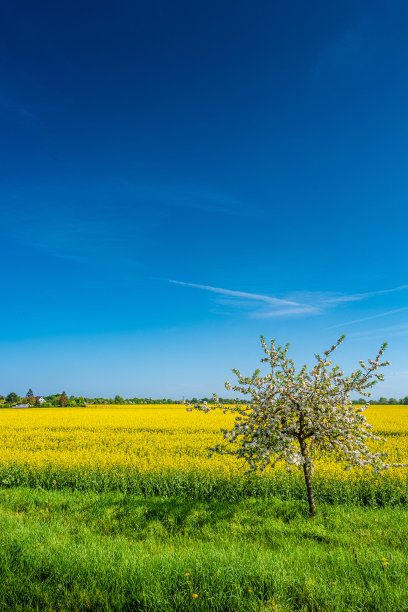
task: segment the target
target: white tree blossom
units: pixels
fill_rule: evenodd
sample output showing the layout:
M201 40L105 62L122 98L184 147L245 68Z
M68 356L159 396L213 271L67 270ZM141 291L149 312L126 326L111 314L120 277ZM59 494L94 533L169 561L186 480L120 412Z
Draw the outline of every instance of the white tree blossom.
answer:
M347 377L338 365L333 367L330 357L345 339L344 335L322 356L315 354L316 364L309 372L306 363L297 374L293 361L287 357L289 343L282 348L272 340L269 349L263 335L261 341L266 356L260 361L269 364L270 371L262 377L258 368L251 377L244 377L239 370L233 369L238 379L238 384L225 383L226 388L251 397L247 403L224 407L214 393L214 404L191 404L186 410L198 409L206 412L220 408L225 412L237 413L232 430L221 429L226 443L220 444L211 449L211 453L228 454L246 460L250 471L263 470L279 461L285 462L290 470L291 466L303 469L308 496L310 515L316 514L312 482L312 477L315 459L330 454L338 461L345 462L346 469L356 466L372 466L376 472L391 467L384 460L386 453L372 451L367 445L367 441L383 439L373 434L362 413L366 407L353 407L349 393L356 392L367 397L371 395L368 389L384 378L378 369L389 365L389 361L380 361L387 345L383 344L374 360L368 359L368 366L360 360L360 368Z

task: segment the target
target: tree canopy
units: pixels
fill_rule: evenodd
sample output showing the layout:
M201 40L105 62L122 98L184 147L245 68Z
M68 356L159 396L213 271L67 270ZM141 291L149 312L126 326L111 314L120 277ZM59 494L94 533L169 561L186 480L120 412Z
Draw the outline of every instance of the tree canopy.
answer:
M239 459L244 459L248 466L248 471L263 470L279 461L285 462L289 470L292 466L303 469L308 498L310 514L315 515L315 507L312 478L316 456L334 455L337 461L344 461L347 467L371 465L377 472L390 466L383 461L385 453L371 451L367 445L368 440L381 440L373 434L362 413L364 409L353 406L349 396L350 392L357 392L366 397L370 395L369 389L384 377L379 368L389 365L388 361L380 361L387 344L382 345L374 360L360 361L360 368L347 377L338 365L331 368L330 356L344 340L344 335L322 356L315 354L316 363L309 372L306 363L297 374L294 362L287 356L289 344L282 348L272 340L269 349L263 335L261 341L265 356L261 361L268 364L270 371L262 377L258 368L251 377L243 376L239 370L233 370L238 379L238 384L225 383L226 388L251 397L245 405L222 406L215 394L213 406L206 403L189 406L188 410L194 408L208 412L219 407L225 412L239 413L231 430L222 429L225 442L210 449L212 453L233 455Z
M59 398L59 405L63 407L66 407L68 404L68 397L65 391L64 390Z
M20 397L14 392L12 392L8 394L6 398L6 403L12 404L16 403L20 401Z

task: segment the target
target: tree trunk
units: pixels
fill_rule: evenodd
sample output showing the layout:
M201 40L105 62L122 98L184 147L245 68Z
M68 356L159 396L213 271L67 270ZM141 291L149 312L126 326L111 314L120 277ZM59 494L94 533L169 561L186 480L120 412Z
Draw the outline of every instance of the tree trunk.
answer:
M306 445L305 441L300 441L301 453L304 460L303 467L304 474L307 491L308 496L309 510L311 517L315 516L315 504L313 491L311 477L311 468Z

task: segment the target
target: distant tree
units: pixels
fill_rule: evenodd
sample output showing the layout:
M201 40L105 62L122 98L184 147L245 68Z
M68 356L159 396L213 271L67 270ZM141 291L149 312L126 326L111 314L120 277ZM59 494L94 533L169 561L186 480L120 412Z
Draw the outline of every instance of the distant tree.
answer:
M394 405L398 404L398 400L397 402L396 398L391 398L388 400L388 404L393 405Z
M64 407L66 407L68 404L68 397L65 391L63 391L58 401L59 406Z
M34 395L34 394L31 388L30 388L27 393L27 398L33 397Z
M20 396L13 392L11 392L6 398L6 402L10 404L14 404L19 402L20 400Z
M30 405L34 405L35 403L35 397L31 397L25 396L27 397L22 397L20 400L21 403Z
M400 404L404 405L408 405L408 396L404 397L404 398L400 400Z
M383 397L380 397L378 401L379 406L380 405L384 405L388 404L388 402L387 398Z
M124 402L123 398L121 396L117 395L116 395L114 399L115 404L123 404Z
M343 342L345 335L322 356L315 354L317 362L309 372L306 364L296 373L294 361L287 357L289 343L284 347L276 346L273 339L269 348L261 335L263 349L266 356L261 361L270 365L269 372L262 377L258 368L251 377L243 376L237 369L233 370L239 380L237 385L225 384L226 388L251 397L245 404L222 407L214 395L215 405L202 404L193 407L206 412L218 408L237 414L232 430L221 429L225 442L211 449L211 453L228 454L247 461L249 473L258 469L262 472L268 466L280 461L286 462L289 470L295 466L303 471L311 516L315 515L315 505L312 478L316 456L333 455L349 467L370 465L377 471L388 468L388 464L383 463L384 453L372 452L367 445L368 441L382 439L374 436L362 413L365 408L357 408L351 405L349 394L354 391L366 397L370 395L369 389L384 376L377 371L390 362L379 362L386 347L384 342L374 360L370 359L368 365L360 360L360 368L347 377L338 365L331 368L330 354Z

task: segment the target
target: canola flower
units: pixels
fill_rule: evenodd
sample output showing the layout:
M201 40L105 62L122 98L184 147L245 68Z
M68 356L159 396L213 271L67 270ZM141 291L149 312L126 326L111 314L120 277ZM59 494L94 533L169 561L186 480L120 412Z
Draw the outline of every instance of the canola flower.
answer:
M18 463L34 467L53 465L68 467L94 467L107 468L113 466L136 467L141 471L172 469L199 470L241 474L242 468L234 458L214 456L208 461L208 448L223 437L219 429L233 424L234 416L214 411L207 415L196 412L187 415L184 407L178 405L164 408L160 405L147 407L101 406L82 408L39 408L15 411L10 409L0 411L0 464ZM390 435L385 443L374 443L373 446L389 453L390 462L404 462L408 461L408 406L374 406L367 409L365 413L375 432L380 431ZM344 472L342 465L326 460L317 465L318 473L338 475ZM347 477L352 478L354 473L362 473L358 470L347 473Z
M232 427L234 415L214 411L207 415L199 412L187 413L183 405L122 406L95 406L83 408L35 408L23 410L4 409L0 411L0 469L6 470L8 466L20 466L24 474L63 469L71 472L73 481L89 482L89 487L93 487L93 471L97 469L102 473L114 470L124 474L133 470L141 474L179 473L208 475L212 478L241 478L245 468L234 457L218 456L208 459L208 449L222 441L221 428ZM327 460L316 463L315 475L319 480L320 493L324 498L332 492L336 482L351 488L357 484L371 491L391 486L396 496L407 493L407 470L391 468L380 477L374 477L370 468L358 468L345 472L341 464ZM408 463L408 406L373 406L367 409L365 414L374 431L386 436L387 442L373 442L373 449L389 453L389 462ZM287 477L288 491L294 482L292 475L285 476L283 467L267 468L264 475ZM53 474L49 481L52 486L58 486L58 477ZM3 477L3 485L10 481Z

